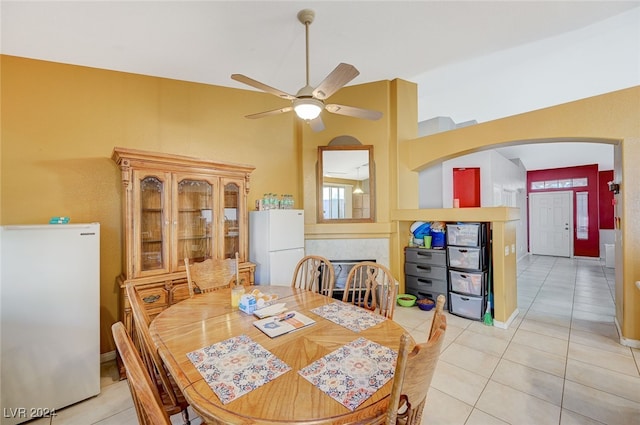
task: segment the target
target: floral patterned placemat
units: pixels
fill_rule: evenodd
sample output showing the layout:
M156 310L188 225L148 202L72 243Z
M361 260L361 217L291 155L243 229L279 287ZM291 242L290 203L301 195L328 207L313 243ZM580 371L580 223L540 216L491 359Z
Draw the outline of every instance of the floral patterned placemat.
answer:
M245 335L240 335L198 350L188 353L188 357L224 405L274 379L290 370L289 366L263 347Z
M342 326L355 332L361 332L384 321L387 318L357 306L339 301L336 301L329 304L324 305L311 310L310 311L324 318Z
M396 351L361 337L325 356L302 369L298 373L328 395L352 411L373 394L393 377L397 355Z

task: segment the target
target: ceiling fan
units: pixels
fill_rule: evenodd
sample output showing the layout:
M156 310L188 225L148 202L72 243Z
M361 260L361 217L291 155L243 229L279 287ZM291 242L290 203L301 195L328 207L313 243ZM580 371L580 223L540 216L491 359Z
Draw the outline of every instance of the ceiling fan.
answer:
M382 112L337 104L324 104L327 99L345 85L359 75L359 71L352 65L341 62L315 89L309 85L309 27L315 16L315 11L308 9L303 9L297 15L299 21L305 26L306 54L306 85L297 92L295 96L282 91L240 74L232 74L231 79L243 83L263 91L291 101L291 106L249 115L245 118L255 119L288 112L294 110L298 117L308 122L314 131L320 131L325 128L319 113L324 109L331 113L371 120L379 120L382 116Z

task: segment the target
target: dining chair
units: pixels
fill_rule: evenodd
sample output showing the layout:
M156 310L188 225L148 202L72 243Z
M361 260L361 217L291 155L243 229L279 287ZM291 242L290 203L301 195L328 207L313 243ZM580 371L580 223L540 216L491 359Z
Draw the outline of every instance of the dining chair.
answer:
M444 306L446 302L446 297L441 294L436 299L434 311L434 315L432 319L430 330L427 339L430 339L435 330L440 324L440 320L436 320L439 314L443 314Z
M126 292L132 312L134 325L133 330L134 338L136 338L140 356L153 383L160 398L163 408L169 416L179 413L181 413L185 425L190 425L189 415L187 410L188 404L174 380L167 371L163 362L157 350L150 334L149 327L151 320L144 306L144 302L137 288L134 284L130 283L126 285Z
M390 319L393 319L394 308L398 291L398 283L394 278L389 269L382 265L375 262L363 261L354 265L347 276L343 298L343 302L349 302L369 310L374 311Z
M335 274L333 266L329 260L324 257L315 255L310 255L303 257L297 264L293 276L291 287L300 288L319 293L332 298L335 281Z
M401 336L400 345L386 419L386 425L394 425L398 423L409 425L420 425L427 395L440 354L447 326L445 313L440 309L434 313L432 332L426 342L416 344L410 353L411 337L406 333ZM438 302L442 297L442 305L444 305L444 295L438 295Z
M156 388L146 370L143 362L126 330L125 325L121 322L116 322L112 327L112 332L116 347L124 366L128 383L138 418L138 423L146 425L172 425L167 412L163 407L161 400Z
M222 259L216 259L210 258L200 262L193 262L192 264L188 258L184 258L189 289L189 293L191 297L198 293L210 292L224 288L228 288L235 282L239 282L238 253L236 253L234 258Z

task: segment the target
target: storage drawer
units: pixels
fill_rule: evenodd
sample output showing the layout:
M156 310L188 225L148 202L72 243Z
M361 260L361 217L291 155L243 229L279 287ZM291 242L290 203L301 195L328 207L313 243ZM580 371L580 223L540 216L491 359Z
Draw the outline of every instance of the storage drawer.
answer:
M171 305L177 303L190 297L188 286L188 283L181 284L174 284L171 293Z
M447 280L447 268L444 266L435 266L424 264L414 263L410 263L406 262L405 265L405 274L425 278L432 279Z
M143 304L149 315L157 314L169 306L169 300L168 291L163 286L154 286L146 288L143 286L138 287L139 294L143 301ZM125 297L124 309L127 310L131 309L129 301L126 297L126 292L122 291Z
M445 277L445 280L431 279L419 277L409 275L405 275L405 283L408 289L410 287L420 291L433 291L441 293L447 293L447 282Z
M449 292L450 300L450 313L460 316L475 320L482 320L486 308L485 297L476 297L458 294L453 292Z
M480 248L449 246L448 248L447 246L448 254L447 258L449 267L476 270L483 270L487 265L487 251L486 247Z
M405 251L405 262L409 262L423 264L428 264L435 265L446 266L446 251L442 250L431 249L417 248L407 248Z
M479 296L485 295L485 289L487 274L486 272L474 272L458 271L449 269L450 291Z
M410 294L415 295L418 299L429 298L436 302L438 295L444 295L445 301L444 309L448 309L448 299L446 290L442 292L426 290L419 289L407 286L406 292Z
M477 247L486 244L486 224L482 223L460 223L456 224L446 224L447 245Z

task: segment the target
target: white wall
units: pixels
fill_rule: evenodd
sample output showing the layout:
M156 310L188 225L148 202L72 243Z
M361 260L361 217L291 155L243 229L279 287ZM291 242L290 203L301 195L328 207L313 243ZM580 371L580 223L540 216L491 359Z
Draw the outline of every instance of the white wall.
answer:
M520 160L511 160L519 168L519 176L523 176L522 188L518 187L516 194L516 205L520 210L520 219L516 225L516 255L518 260L528 254L528 209L526 185L526 169Z
M526 193L526 169L520 161L515 162L507 159L495 151L491 150L463 156L438 164L423 170L419 174L419 208L451 208L453 204L453 168L466 167L479 167L481 183L481 206L485 207L496 206L512 206L520 209L520 219L517 224L516 233L516 254L519 259L528 253L528 234L527 229L528 217ZM508 205L503 202L505 198L504 193L510 193L514 203Z
M492 180L491 175L492 166L491 163L491 155L489 151L484 151L455 158L442 163L442 200L444 208L453 208L453 168L480 168L480 187L481 207L493 206Z
M480 168L481 207L504 206L517 206L513 204L503 201L512 193L515 201L515 195L519 189L523 190L526 185L526 171L518 166L495 151L491 150L462 156L442 162L442 203L445 208L453 208L453 168Z
M418 85L418 122L438 117L437 125L474 120L484 122L634 86L640 85L640 9L637 8L601 22L567 34L438 69L421 75L420 81L427 81ZM439 164L419 172L419 208L452 207L451 182L452 170ZM517 230L517 254L519 258L527 253L527 211L526 189L515 196L521 215ZM604 243L612 243L611 232L601 231L601 251L604 256ZM499 175L492 184L507 184L508 175ZM420 136L431 133L426 124L422 124ZM526 185L526 171L520 163L519 170ZM485 165L492 162L486 156L481 160ZM444 193L447 186L450 194ZM445 183L445 175L450 177Z
M640 7L630 11L570 33L445 67L420 75L420 81L427 81L418 86L418 122L435 117L450 117L456 122L475 120L484 122L638 85L640 85Z
M419 174L419 187L418 202L419 208L443 208L443 183L442 164L437 164L421 171Z
M606 252L605 247L606 244L615 244L615 229L599 229L600 254L600 258L605 259Z

